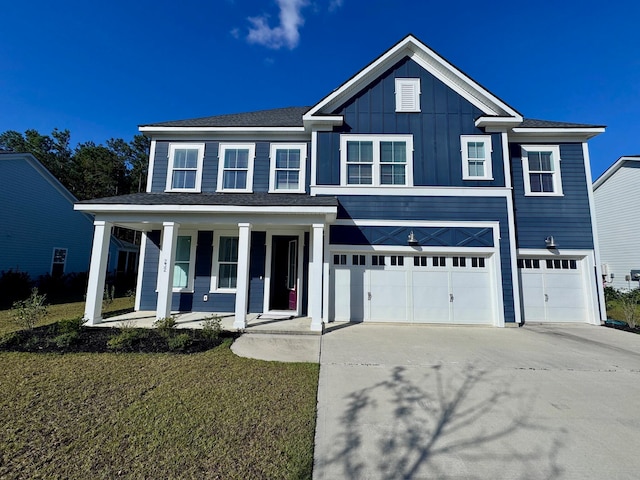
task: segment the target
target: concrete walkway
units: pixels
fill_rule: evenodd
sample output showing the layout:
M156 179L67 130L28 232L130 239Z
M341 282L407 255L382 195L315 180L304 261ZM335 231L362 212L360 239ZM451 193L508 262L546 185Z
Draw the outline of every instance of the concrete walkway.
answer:
M640 474L640 336L591 325L528 325L522 328L455 327L355 324L327 331L322 338L314 469L314 479L636 479Z

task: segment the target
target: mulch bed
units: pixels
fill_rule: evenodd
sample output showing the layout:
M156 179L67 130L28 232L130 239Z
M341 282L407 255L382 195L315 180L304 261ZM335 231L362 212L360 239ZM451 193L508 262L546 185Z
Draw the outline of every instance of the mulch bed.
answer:
M214 348L230 338L236 338L238 334L230 332L222 332L218 338L214 339L206 337L200 329L174 329L166 335L155 329L131 328L82 327L72 337L63 337L56 324L52 324L7 334L0 338L0 351L28 352L37 353L75 353L84 352L91 353L120 352L165 353L190 354L205 351ZM109 348L108 341L126 331L132 338L130 342L119 348ZM180 335L188 335L179 346L171 345L169 338Z
M632 328L627 323L617 320L608 319L604 322L604 326L615 329L629 332L633 333L640 334L640 327L636 327Z

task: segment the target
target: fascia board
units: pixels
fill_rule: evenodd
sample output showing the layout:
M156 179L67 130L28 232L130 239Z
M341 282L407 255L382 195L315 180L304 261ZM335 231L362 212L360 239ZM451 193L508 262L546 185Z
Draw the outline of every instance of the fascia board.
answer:
M593 186L594 191L616 172L621 168L624 163L629 161L636 162L640 162L640 156L629 156L625 157L621 157L603 173L594 181Z
M263 140L270 141L288 141L293 142L310 141L311 137L309 131L285 132L250 132L246 131L236 132L218 132L198 133L190 132L177 134L168 132L146 135L153 140L158 141L191 141L195 142L212 141L222 141L251 142Z
M539 135L550 136L557 135L562 136L571 135L586 136L590 138L605 132L605 128L601 127L574 128L570 127L568 128L533 128L513 127L512 132L516 134L522 134Z
M80 211L92 213L118 213L122 212L133 213L137 212L142 213L223 213L244 214L248 213L275 214L310 214L329 215L337 213L337 207L309 206L305 207L287 206L248 206L226 205L141 205L119 204L75 204L74 209Z
M276 133L285 132L305 132L305 126L297 127L170 127L148 126L138 126L139 131L143 133L153 134L174 133L172 134L195 133L231 133L272 132Z
M522 122L522 116L514 109L489 92L435 52L411 35L402 40L355 75L332 93L328 95L306 113L305 118L313 117L321 110L334 105L349 97L350 92L354 92L374 78L377 74L407 55L436 77L488 115L505 115L519 118Z
M475 122L475 127L493 127L497 128L502 127L506 127L510 128L521 123L523 120L522 116L518 115L517 117L506 117L502 116L494 117L479 117Z

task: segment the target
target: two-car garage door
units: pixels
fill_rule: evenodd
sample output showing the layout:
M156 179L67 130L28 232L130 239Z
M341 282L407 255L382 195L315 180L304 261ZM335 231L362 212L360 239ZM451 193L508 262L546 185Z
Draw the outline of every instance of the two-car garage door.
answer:
M401 253L383 254L373 253L332 253L331 290L331 318L340 321L357 321L435 323L482 324L494 323L495 290L492 286L491 257L486 256L425 254Z

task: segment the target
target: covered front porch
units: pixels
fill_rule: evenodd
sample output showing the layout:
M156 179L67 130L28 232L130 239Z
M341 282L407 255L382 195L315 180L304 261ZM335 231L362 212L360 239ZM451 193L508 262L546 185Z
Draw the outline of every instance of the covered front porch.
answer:
M285 318L309 318L307 329L320 333L323 327L327 285L328 262L324 257L328 240L327 225L336 219L337 199L289 195L159 194L146 193L80 202L74 208L95 215L95 229L86 302L85 317L89 325L114 322L102 318L102 306L110 232L114 225L143 231L136 294L135 309L138 317L131 320L150 323L179 313L184 323L198 323L198 313L209 317L216 312L221 313L229 329L245 331ZM302 320L296 323L296 329L305 324Z

